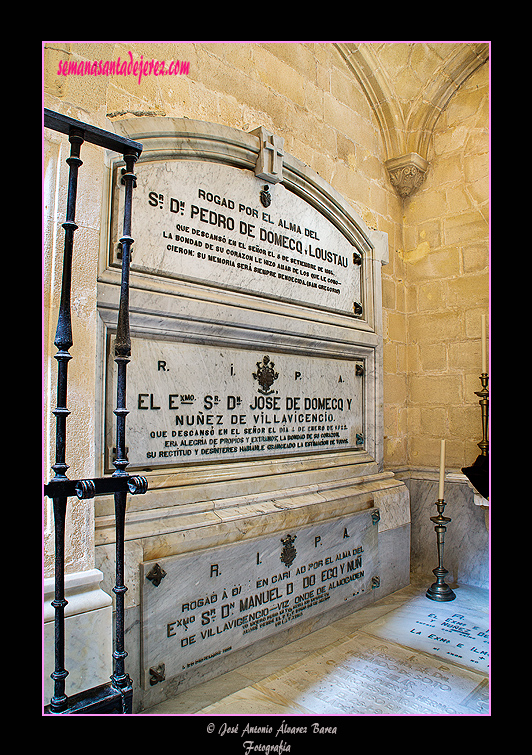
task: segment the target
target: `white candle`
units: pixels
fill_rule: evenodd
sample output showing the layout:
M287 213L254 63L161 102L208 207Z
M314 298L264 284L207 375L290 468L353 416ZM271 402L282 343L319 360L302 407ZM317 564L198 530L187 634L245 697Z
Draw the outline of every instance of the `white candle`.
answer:
M442 500L444 499L444 488L445 466L445 440L441 440L440 453L439 485L438 498Z
M486 326L486 316L483 314L481 317L481 337L482 359L482 373L487 374L487 349Z

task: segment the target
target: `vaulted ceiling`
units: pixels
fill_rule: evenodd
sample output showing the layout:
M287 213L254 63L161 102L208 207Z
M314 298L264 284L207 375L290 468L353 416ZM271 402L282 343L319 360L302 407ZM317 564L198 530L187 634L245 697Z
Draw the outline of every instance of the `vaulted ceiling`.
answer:
M412 182L421 181L426 170L430 140L436 122L452 96L470 75L489 59L489 44L485 42L449 43L400 42L370 43L339 42L336 47L361 85L377 117L386 150L386 162L392 181L402 196L408 196L412 187L404 182L405 170Z

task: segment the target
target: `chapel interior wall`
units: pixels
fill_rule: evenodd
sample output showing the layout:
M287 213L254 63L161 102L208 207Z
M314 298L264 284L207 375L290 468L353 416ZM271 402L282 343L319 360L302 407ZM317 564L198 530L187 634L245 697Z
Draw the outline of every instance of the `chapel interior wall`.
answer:
M378 121L361 86L331 43L268 44L170 43L47 43L44 52L44 105L108 130L120 119L150 115L196 119L222 124L248 132L260 124L285 139L285 149L313 169L350 203L369 227L388 233L390 264L383 266L384 379L384 464L388 469L436 468L440 437L448 437L449 465L456 470L473 461L480 431L480 413L474 391L478 389L480 350L480 314L488 308L488 228L487 223L488 67L483 65L455 94L435 125L427 178L416 194L403 202L392 187L384 163L386 156ZM107 188L102 183L107 158L98 149L88 147L84 155L84 178L92 188L80 197L79 231L75 241L87 250L75 285L80 285L73 304L74 320L82 361L72 361L71 373L80 395L70 394L72 403L80 398L82 415L70 421L70 462L73 475L91 475L94 464L94 437L85 431L93 422L91 399L98 376L88 365L96 352L99 335L92 319L96 310L96 258L91 250L99 247L98 230ZM58 60L128 59L128 50L137 56L190 61L188 75L146 78L141 88L133 77L57 77ZM50 382L53 388L53 331L56 316L48 302L49 291L58 289L57 269L62 251L60 222L50 210L46 239L52 262L45 270L45 305ZM70 569L91 568L85 546L92 529L92 509L81 501L72 507L72 516L83 521L84 536L73 538ZM46 158L51 163L48 191L54 202L64 200L66 168L59 166L60 139L52 140ZM49 440L45 467L53 456ZM50 515L46 535L51 538Z

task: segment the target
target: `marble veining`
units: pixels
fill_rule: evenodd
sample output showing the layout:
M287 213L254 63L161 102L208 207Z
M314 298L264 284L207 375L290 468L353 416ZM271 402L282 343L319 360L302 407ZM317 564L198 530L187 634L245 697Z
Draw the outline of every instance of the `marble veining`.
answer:
M202 551L201 555L179 556L141 564L143 653L143 678L145 687L154 686L150 670L164 665L166 679L188 672L192 673L200 665L263 639L371 591L378 566L378 514L374 508L352 516L294 529L264 538L248 539L236 544Z

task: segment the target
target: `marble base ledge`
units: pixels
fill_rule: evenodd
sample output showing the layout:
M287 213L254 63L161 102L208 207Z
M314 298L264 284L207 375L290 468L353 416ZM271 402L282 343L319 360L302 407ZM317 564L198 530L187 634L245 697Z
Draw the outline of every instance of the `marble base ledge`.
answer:
M125 547L128 672L135 682L134 709L146 708L182 690L219 675L328 624L409 583L410 507L408 487L389 472L370 474L236 496L128 511ZM333 587L331 595L352 585L351 593L334 606L332 600L314 605L318 587L329 586L360 570L353 549L363 545L363 560L372 550L362 543L354 543L354 520L360 517L379 539L373 546L373 565L364 562L364 590L359 589L363 579ZM105 590L113 588L114 546L110 525L101 520L96 551L97 564L105 575ZM264 605L273 612L287 611L283 602L301 595L303 614L285 628L282 618L272 635L260 636L270 630L269 615L258 616ZM167 613L151 628L156 615L146 604L148 594L158 599L171 592L174 559L179 577L174 580L179 593L188 584L177 605L178 592L170 595ZM255 613L247 647L239 647L227 639L236 628L230 623ZM236 557L236 566L223 566L221 548L246 554L246 569ZM209 587L221 578L225 580L214 603L198 606L198 601L206 599ZM179 669L168 652L159 652L158 643L179 645ZM179 495L179 488L160 490L164 505ZM152 568L157 565L166 573L157 587L152 583ZM250 606L245 601L267 592L268 603ZM151 668L157 677L159 667L164 680L151 685ZM211 569L200 581L197 572L200 567ZM332 570L322 583L322 570L337 568L337 575ZM313 558L320 549L330 546L333 550ZM222 645L212 650L209 645L222 637ZM155 652L143 659L152 643ZM292 547L297 551L294 562L290 562ZM306 545L308 530L313 536ZM297 573L303 563L308 569ZM336 533L330 544L328 535ZM188 618L186 631L183 619Z
M69 673L66 682L66 695L70 696L108 681L112 673L112 639L113 635L112 598L99 587L104 575L99 569L65 575L65 597L68 603L65 609L65 667ZM43 704L48 705L53 694L53 682L50 676L55 667L54 644L54 634L55 612L51 604L54 597L54 578L46 578L44 582L44 597L43 670L44 674L43 693Z

